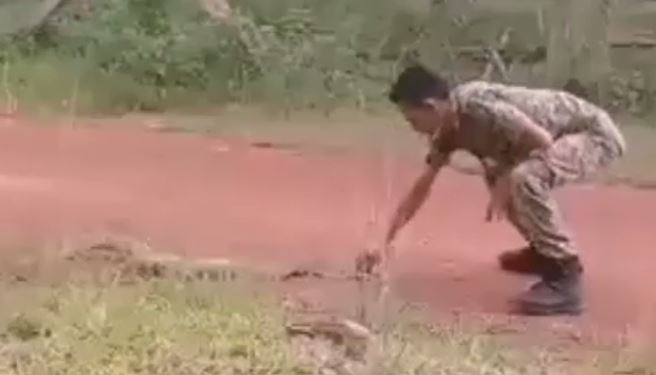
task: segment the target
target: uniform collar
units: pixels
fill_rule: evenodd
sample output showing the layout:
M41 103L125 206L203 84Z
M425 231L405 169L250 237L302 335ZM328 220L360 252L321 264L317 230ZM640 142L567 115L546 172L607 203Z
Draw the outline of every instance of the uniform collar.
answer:
M434 131L428 136L429 142L434 143L442 137L445 132L453 132L457 131L460 126L461 108L458 102L452 93L450 96L450 102L452 106L454 115L451 125L451 129L445 129L444 127L440 127Z

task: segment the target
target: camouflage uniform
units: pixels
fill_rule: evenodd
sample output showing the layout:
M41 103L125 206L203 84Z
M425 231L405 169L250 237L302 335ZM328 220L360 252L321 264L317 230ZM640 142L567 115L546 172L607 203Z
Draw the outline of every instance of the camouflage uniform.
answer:
M509 220L529 243L540 253L551 258L563 258L578 254L570 236L564 228L555 202L550 194L553 189L567 183L585 180L624 154L626 147L623 137L608 114L600 108L569 93L543 89L533 89L478 81L474 81L458 86L453 90L452 97L458 107L460 123L458 128L446 134L440 134L433 139L428 161L437 154L448 156L455 150L462 149L468 151L479 159L484 166L487 185L491 187L501 173L508 173L510 178L511 201L507 210ZM522 118L527 117L551 134L555 142L546 152L525 155L520 139Z

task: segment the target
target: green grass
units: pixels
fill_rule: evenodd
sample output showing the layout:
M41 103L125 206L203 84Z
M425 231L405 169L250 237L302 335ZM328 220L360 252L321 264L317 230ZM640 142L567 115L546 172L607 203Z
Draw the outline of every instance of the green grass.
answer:
M273 298L241 293L237 290L199 282L184 284L165 280L126 286L102 286L86 284L70 284L56 287L28 284L2 286L3 311L0 317L0 374L162 374L315 374L319 366L327 366L320 360L312 361L299 352L299 347L285 334L286 315ZM388 352L381 364L385 374L540 374L603 374L626 368L648 371L620 350L607 351L573 363L556 350L537 346L528 347L498 340L493 334L473 333L455 326L431 326L420 322L417 317L408 317L393 326ZM325 367L321 373L335 374ZM307 350L309 341L302 344ZM359 365L353 361L352 369Z
M165 282L126 287L105 288L86 286L68 286L55 289L32 287L19 287L9 293L19 301L29 295L30 299L4 322L3 350L0 356L0 372L5 374L179 374L294 373L295 363L285 345L279 312L273 307L262 308L258 302L244 301L201 285L187 286Z

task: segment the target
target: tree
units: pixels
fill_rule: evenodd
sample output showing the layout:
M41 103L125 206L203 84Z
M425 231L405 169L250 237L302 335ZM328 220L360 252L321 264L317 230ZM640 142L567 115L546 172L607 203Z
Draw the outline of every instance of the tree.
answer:
M13 0L0 3L0 36L9 35L13 35L22 32L28 32L40 26L66 1L64 0L45 0L41 1L35 0Z
M571 79L578 79L591 93L594 99L602 99L606 90L608 78L611 71L608 31L610 13L612 5L611 0L552 0L551 9L549 15L549 29L547 45L547 80L549 85L553 87L561 87Z

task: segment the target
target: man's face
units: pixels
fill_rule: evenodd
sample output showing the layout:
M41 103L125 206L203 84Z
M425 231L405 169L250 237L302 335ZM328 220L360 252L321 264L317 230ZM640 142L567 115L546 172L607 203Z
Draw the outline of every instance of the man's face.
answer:
M445 103L432 101L428 101L421 105L407 105L403 104L399 106L401 112L405 118L416 132L426 135L433 135L443 124L444 114L447 109Z

